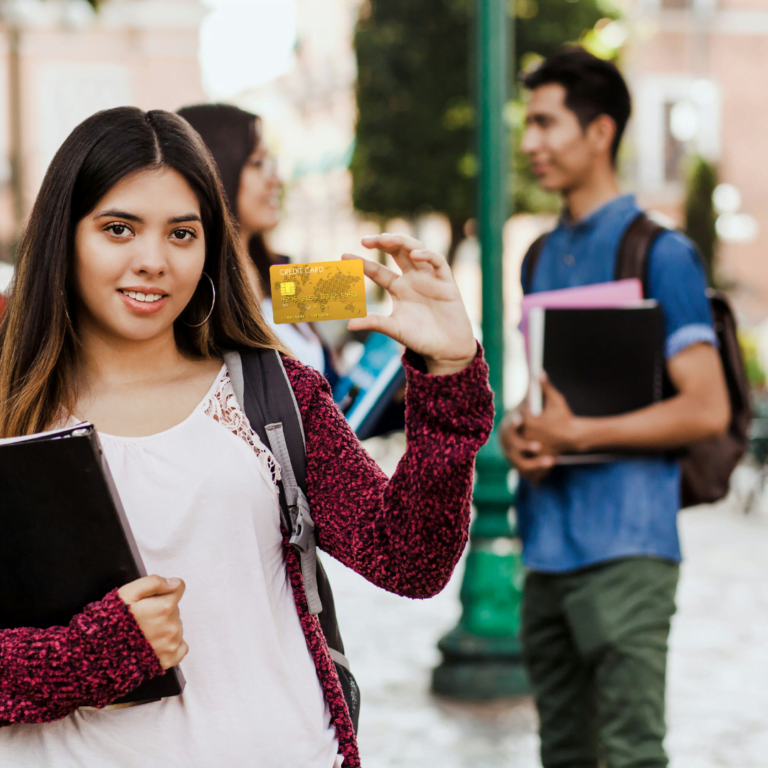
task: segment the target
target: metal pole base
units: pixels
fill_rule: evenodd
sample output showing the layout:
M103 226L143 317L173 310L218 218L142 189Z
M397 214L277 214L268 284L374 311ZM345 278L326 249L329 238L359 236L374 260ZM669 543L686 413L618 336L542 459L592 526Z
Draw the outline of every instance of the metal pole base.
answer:
M435 694L458 700L475 701L485 701L526 696L531 693L522 662L444 662L433 671L432 690Z
M459 626L439 641L438 646L444 657L443 662L433 671L432 690L435 694L461 700L483 701L524 696L531 693L520 652L519 640L513 636L491 637L484 638L471 634Z

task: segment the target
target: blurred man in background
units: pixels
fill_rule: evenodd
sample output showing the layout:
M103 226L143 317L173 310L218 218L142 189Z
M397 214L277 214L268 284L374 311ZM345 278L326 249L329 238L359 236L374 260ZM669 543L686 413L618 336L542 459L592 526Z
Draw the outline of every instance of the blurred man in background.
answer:
M667 367L678 394L642 410L607 418L575 417L561 394L544 379L545 407L538 417L521 410L505 417L501 442L521 477L517 513L527 569L523 615L523 651L540 715L542 761L545 768L660 768L668 763L663 747L667 638L674 609L680 551L676 522L680 496L680 469L670 450L723 433L729 421L729 404L705 289L704 273L694 247L682 234L665 230L648 252L647 297L659 301L664 311ZM632 107L627 86L615 66L575 47L556 53L523 81L530 92L523 145L542 188L562 194L562 217L541 248L533 265L530 251L523 265L523 289L530 293L611 281L622 236L641 212L632 195L621 195L615 167L619 144ZM558 467L559 454L615 450L636 454L624 461Z

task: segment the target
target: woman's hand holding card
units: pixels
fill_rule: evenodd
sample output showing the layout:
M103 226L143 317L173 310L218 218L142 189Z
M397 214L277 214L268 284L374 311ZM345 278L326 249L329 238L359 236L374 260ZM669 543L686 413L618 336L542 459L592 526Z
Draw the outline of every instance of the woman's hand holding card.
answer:
M374 261L363 259L365 274L389 293L393 301L393 310L390 316L369 314L364 318L354 318L347 323L349 330L373 330L389 336L424 357L428 372L435 375L453 374L469 366L476 356L477 346L469 319L459 291L445 257L427 250L421 242L411 237L387 233L363 238L362 243L366 248L380 250L391 255L400 269L401 275ZM356 259L360 256L343 254L342 259Z

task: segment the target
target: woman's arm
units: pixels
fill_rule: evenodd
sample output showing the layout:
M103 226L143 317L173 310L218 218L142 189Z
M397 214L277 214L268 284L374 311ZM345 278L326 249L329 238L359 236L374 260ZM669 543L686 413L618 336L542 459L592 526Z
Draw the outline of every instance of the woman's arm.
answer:
M129 692L145 679L162 673L162 668L154 651L142 632L131 610L114 589L102 600L90 604L65 627L42 629L27 628L0 630L0 726L18 723L43 723L62 718L81 706L103 706Z
M320 374L291 359L284 360L301 410L307 442L307 489L320 547L374 583L395 593L420 598L432 596L445 587L467 540L475 456L490 434L493 422L493 396L487 382L487 367L479 345L477 356L468 367L454 374L438 376L426 374L423 359L409 351L404 358L407 376L406 413L407 450L390 480L362 447L331 398L330 389Z

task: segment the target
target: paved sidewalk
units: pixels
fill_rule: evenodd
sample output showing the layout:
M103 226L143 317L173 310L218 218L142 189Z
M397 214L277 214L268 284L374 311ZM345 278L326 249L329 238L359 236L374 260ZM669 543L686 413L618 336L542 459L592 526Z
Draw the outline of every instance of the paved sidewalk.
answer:
M736 496L713 508L684 512L680 518L685 557L671 642L668 703L669 734L667 742L672 768L765 768L768 764L768 510L765 503L748 516L741 513ZM463 564L443 594L429 601L413 601L388 594L326 557L347 650L362 691L360 742L364 768L539 768L535 710L529 699L485 705L463 705L437 700L428 693L431 669L440 661L435 641L455 625L459 615L458 595ZM376 459L390 472L402 445L381 441L370 444ZM737 480L749 482L748 469Z

